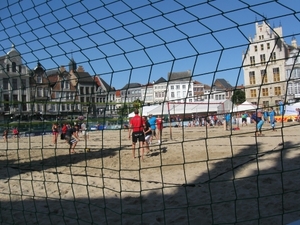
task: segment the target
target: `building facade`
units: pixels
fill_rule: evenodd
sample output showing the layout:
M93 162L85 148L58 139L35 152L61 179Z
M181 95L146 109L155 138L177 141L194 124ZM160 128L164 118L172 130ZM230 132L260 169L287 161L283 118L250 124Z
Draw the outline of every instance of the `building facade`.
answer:
M10 119L14 117L28 116L30 114L31 104L31 91L29 87L30 85L30 78L32 71L23 64L22 59L20 53L16 50L14 45L12 45L11 50L5 55L0 57L0 64L1 68L0 75L0 119Z
M244 78L246 99L253 104L259 105L261 107L265 107L278 105L279 102L285 100L286 89L287 87L286 72L286 68L285 64L290 52L294 47L286 44L283 37L282 27L271 28L269 24L265 22L255 24L256 32L254 38L249 38L249 46L247 52L243 56L243 62Z
M288 83L287 94L287 101L290 102L296 102L300 101L300 47L297 46L297 43L295 38L293 38L292 41L292 46L295 48L290 52L288 60L286 62L286 79Z

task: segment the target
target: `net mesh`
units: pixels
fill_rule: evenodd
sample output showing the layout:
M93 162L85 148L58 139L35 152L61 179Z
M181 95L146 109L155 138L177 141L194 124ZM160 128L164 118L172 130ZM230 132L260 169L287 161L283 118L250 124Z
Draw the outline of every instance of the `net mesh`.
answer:
M63 65L72 64L89 73L94 80L99 76L110 87L120 89L127 84L138 82L145 84L164 76L168 82L168 73L188 70L191 74L191 80L196 80L212 86L217 78L223 78L238 87L243 81L243 55L249 47L250 37L254 35L255 23L267 22L272 30L274 26L282 26L284 30L283 39L290 40L300 36L300 7L295 1L272 0L238 1L177 1L141 0L137 1L111 0L88 1L74 0L68 1L2 0L0 8L0 43L2 55L1 89L2 127L23 126L31 132L21 132L21 137L15 137L9 131L8 142L0 143L0 224L285 224L300 219L299 158L298 123L277 122L277 133L273 132L266 122L264 129L265 137L254 137L255 126L250 124L236 131L225 131L222 126L208 127L193 126L167 127L163 129L162 144L152 143L149 154L144 161L131 158L131 145L127 130L122 127L113 130L107 129L91 132L86 140L81 136L76 148L77 154L69 154L69 148L65 141L52 142L52 134L45 131L49 123L45 119L47 113L39 114L39 105L46 105L49 113L54 105L63 105L69 101L70 108L61 109L70 112L64 116L73 123L72 115L79 115L76 106L83 95L79 92L65 101L61 95L52 96L52 100L33 98L16 99L15 94L25 89L13 81L17 76L21 80L38 72L35 67L38 61L42 70L50 77ZM111 92L103 92L101 101L94 103L118 111L115 115L126 115L131 110L124 107L124 102L109 101ZM13 48L18 54L9 57L21 57L22 65L30 69L4 67L5 57ZM24 88L38 98L40 85L36 81ZM85 82L86 77L67 73L71 82ZM85 92L84 105L91 109L92 95ZM110 120L106 111L96 121L103 124ZM42 135L32 135L39 125L43 127ZM21 103L22 114L11 110ZM289 79L273 81L287 86ZM259 90L256 101L261 105L260 98L264 92ZM54 83L49 77L47 84L53 88ZM87 122L96 120L87 114ZM5 90L6 82L13 88ZM112 107L122 105L120 111ZM166 106L166 99L160 103ZM126 96L126 103L131 102ZM23 117L27 120L24 126Z

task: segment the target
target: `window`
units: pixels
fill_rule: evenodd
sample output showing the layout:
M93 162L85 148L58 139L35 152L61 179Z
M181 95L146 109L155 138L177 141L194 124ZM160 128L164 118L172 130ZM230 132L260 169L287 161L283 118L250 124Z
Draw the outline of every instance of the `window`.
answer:
M261 54L260 56L260 60L261 64L265 64L266 63L265 54Z
M37 83L42 83L42 75L37 75Z
M89 94L89 87L86 87L86 94Z
M275 87L274 90L274 94L278 96L279 95L281 95L281 87Z
M13 78L15 79L12 79L12 88L13 90L17 90L18 88L18 84L17 79Z
M262 44L260 46L262 52L264 49L264 45Z
M269 96L268 89L269 88L262 88L262 96Z
M14 62L12 62L12 72L16 72L16 63Z
M8 85L9 79L7 78L3 78L3 89L7 90L8 89Z
M186 89L186 85L182 85L182 89L186 90L184 89Z
M257 45L254 46L254 51L257 52Z
M269 101L263 101L263 106L265 107L269 107Z
M273 68L273 81L276 82L280 81L280 79L279 68Z
M19 65L19 70L18 68L20 74L21 72L22 74L22 67L23 66Z
M251 89L250 92L250 96L253 98L257 97L256 93L256 89Z
M176 85L176 88L177 90L180 89L180 85Z
M171 90L174 90L174 86L172 85L170 86Z
M22 89L26 89L26 79L21 79L21 83Z
M171 92L171 98L174 98L175 96L174 92Z
M255 80L255 72L254 71L250 71L249 74L250 85L251 84L255 84L256 83Z
M18 108L18 95L13 95L13 106L14 108Z
M182 94L183 94L183 98L186 98L186 91L183 91Z
M177 91L177 98L181 98L180 91Z
M37 97L42 97L43 95L43 89L39 87L38 89L37 87Z
M22 95L22 111L27 111L26 99L26 95Z
M270 43L267 43L267 49L270 49Z
M261 77L262 83L267 83L268 82L266 70L261 70Z
M84 88L82 87L80 87L80 95L83 95L84 93ZM123 96L123 91L122 94Z
M7 72L9 72L10 68L9 70L10 67L8 63L6 67Z
M250 56L250 64L251 66L255 66L255 56Z
M270 61L272 62L276 61L276 52L272 52L270 55Z

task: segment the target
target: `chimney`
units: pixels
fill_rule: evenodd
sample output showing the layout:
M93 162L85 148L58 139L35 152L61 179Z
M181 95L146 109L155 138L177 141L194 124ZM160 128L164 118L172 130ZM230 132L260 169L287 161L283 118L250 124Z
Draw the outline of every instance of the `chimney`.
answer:
M81 66L79 66L77 70L77 72L85 72L83 67Z
M61 73L65 72L66 70L64 66L60 66L60 69L59 69Z
M293 37L291 43L294 48L297 48L297 42L295 37Z

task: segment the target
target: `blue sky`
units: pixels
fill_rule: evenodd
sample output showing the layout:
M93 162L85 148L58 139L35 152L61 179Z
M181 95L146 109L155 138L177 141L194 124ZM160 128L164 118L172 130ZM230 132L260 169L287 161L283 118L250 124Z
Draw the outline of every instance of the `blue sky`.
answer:
M69 63L71 57L88 72L92 75L99 74L109 84L118 89L130 82L145 84L161 77L167 78L168 72L176 72L188 70L192 71L193 79L209 85L217 78L224 78L233 86L243 84L242 53L247 49L248 37L253 37L255 33L255 21L261 22L265 17L272 27L282 26L285 40L289 45L293 36L300 42L300 5L293 1L279 0L258 0L244 1L232 0L228 1L220 0L211 1L197 0L182 0L178 1L170 0L140 0L136 1L128 0L124 1L108 0L91 1L69 0L2 0L0 8L0 55L6 54L14 43L18 51L22 54L23 62L30 68L34 68L38 60L49 70Z

